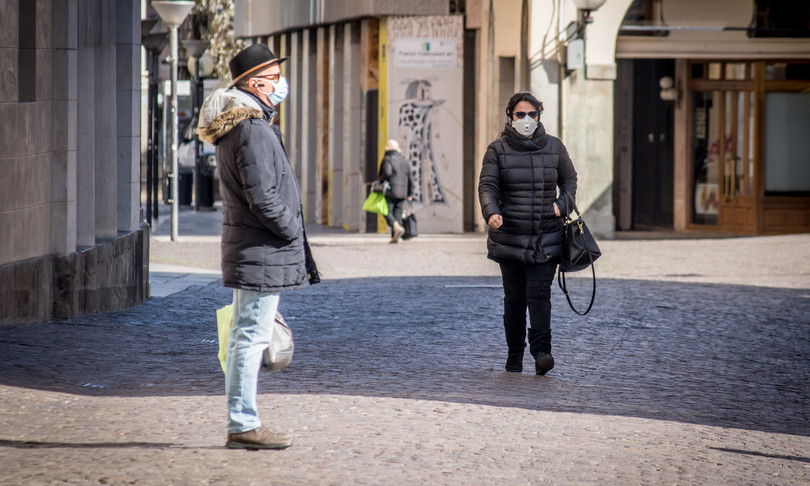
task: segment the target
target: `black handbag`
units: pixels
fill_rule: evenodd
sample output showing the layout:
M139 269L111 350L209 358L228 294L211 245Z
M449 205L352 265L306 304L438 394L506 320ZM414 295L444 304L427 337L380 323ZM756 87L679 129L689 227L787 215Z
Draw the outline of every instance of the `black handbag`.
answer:
M418 227L416 218L413 212L412 203L409 201L406 206L405 211L403 215L403 224L404 232L401 239L407 240L418 236Z
M592 263L601 256L601 251L576 207L574 209L578 219L565 218L565 244L557 278L559 287L565 295L571 309L579 315L586 315L590 310L595 300L596 286L595 270ZM592 295L587 309L583 312L578 312L571 301L566 285L565 273L581 271L589 267L592 271Z

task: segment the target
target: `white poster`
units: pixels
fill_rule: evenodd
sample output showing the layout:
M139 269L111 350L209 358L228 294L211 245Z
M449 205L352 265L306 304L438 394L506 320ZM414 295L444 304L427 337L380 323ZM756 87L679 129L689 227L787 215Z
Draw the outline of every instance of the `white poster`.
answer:
M463 71L462 66L461 37L463 30L460 16L443 16L441 17L389 18L389 50L393 62L389 64L388 81L388 135L399 142L403 155L410 163L415 183L414 208L421 233L463 232L463 162L462 155ZM425 31L441 33L443 37L425 35ZM420 22L419 28L423 32L414 32L414 21Z

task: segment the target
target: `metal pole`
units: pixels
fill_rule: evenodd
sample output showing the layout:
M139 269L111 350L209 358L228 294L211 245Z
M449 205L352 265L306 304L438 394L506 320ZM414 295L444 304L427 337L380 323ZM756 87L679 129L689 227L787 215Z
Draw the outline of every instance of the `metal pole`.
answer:
M178 149L178 116L177 109L178 105L177 90L177 84L178 70L177 66L178 56L178 26L175 25L171 27L171 89L172 93L171 100L171 164L172 169L171 180L171 241L177 241L178 237L179 182L178 157L177 151Z
M154 77L155 73L154 68L152 50L148 51L148 68L149 72L148 83L148 120L149 126L147 138L147 160L146 183L146 219L148 224L153 227L152 220L152 191L154 155L154 123L156 103L154 102L155 92Z
M199 164L200 154L200 146L199 139L196 135L195 129L194 142L194 163L193 167L194 209L200 211L201 177ZM194 88L192 92L193 112L194 116L191 118L198 122L200 98L199 91L199 58L196 58L193 80L192 79Z

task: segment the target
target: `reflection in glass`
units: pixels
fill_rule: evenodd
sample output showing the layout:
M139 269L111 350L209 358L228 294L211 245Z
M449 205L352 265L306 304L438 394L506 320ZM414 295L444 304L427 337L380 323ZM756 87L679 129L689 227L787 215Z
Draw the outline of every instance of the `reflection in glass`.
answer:
M727 63L725 66L726 70L725 77L726 80L745 80L746 72L746 63Z
M719 92L693 92L692 97L692 125L691 129L692 135L691 163L692 167L692 213L691 223L717 225L718 204L719 198L718 171L720 154L718 116L715 100L716 95L719 99Z
M749 110L748 123L748 159L749 163L748 194L753 195L754 191L753 187L754 177L754 129L755 117L754 92L749 90L748 95Z
M799 92L767 92L765 101L765 194L796 195L810 195L810 171L807 166L810 159L810 100L810 94Z
M722 72L722 64L718 62L713 62L708 64L708 80L720 80Z

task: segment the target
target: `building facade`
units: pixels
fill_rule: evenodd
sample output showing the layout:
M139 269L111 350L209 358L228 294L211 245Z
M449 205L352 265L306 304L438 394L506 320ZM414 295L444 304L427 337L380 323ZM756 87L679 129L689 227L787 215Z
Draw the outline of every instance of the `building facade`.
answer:
M591 14L591 23L581 22L582 14L565 2L559 2L561 18L546 10L533 10L534 25L555 25L563 42L555 54L546 44L533 43L533 51L544 61L561 58L562 133L565 140L599 138L571 151L590 168L598 166L599 184L611 180L612 190L606 183L603 201L611 198L617 230L671 228L677 231L716 232L738 234L772 234L810 231L810 145L805 134L810 132L810 6L805 2L780 2L769 0L721 0L709 3L689 0L610 0ZM556 85L537 69L531 78L544 88ZM578 41L584 44L584 60L576 67L577 58L559 54L575 54ZM610 164L604 163L603 150L613 156Z
M543 124L566 144L579 173L578 205L595 234L610 239L616 230L653 229L751 234L810 231L810 175L807 139L810 42L807 5L769 0L722 0L708 4L691 0L608 0L591 12L576 8L590 3L571 0L477 0L434 2L264 1L236 0L237 36L267 44L290 59L287 69L295 93L281 118L293 162L298 164L308 220L354 230L375 231L382 222L359 209L377 167L386 137L404 142L424 195L416 214L429 232L484 231L477 202L477 176L486 146L502 130L506 100L517 90L530 90L544 102Z
M148 228L140 222L140 80L141 2L136 0L0 0L0 66L3 76L0 91L0 217L0 323L31 323L121 308L141 303L148 294Z

